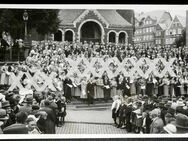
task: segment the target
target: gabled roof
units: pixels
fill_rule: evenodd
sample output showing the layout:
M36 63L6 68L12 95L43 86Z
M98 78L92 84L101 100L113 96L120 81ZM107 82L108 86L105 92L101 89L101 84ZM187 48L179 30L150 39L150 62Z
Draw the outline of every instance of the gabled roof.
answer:
M132 26L132 24L130 23L119 14L115 11L117 10L105 10L99 9L101 10L95 10L105 19L103 20L107 21L110 27L125 27ZM73 25L74 21L87 9L62 9L64 10L60 10L59 14L59 18L61 21L60 25Z
M117 10L104 10L106 9L102 10L101 9L99 10L98 10L101 15L108 21L109 25L113 27L116 26L126 27L127 26L131 26L133 25L126 20L119 14L115 11Z
M167 24L161 23L157 24L164 30L168 28L169 25Z
M84 12L84 9L64 9L60 10L60 11L58 16L61 22L60 24L64 25L68 25L73 24L73 21L80 15Z
M184 28L185 26L186 28L186 18L178 15L176 15L176 16Z
M162 16L166 11L162 10L158 10L154 11L148 12L141 14L136 13L135 15L136 19L140 21L144 18L147 18L148 16L154 20L158 21L157 22L157 24L160 20Z

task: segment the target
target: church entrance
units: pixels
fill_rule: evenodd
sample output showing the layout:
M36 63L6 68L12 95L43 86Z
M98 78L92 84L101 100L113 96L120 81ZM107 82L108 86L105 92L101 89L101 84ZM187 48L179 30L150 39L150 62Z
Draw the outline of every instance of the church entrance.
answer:
M85 23L84 23L81 28L80 33L80 41L83 42L85 41L89 42L91 41L95 43L95 42L99 42L100 44L101 40L101 29L99 25L100 24L95 23L97 22L90 21Z

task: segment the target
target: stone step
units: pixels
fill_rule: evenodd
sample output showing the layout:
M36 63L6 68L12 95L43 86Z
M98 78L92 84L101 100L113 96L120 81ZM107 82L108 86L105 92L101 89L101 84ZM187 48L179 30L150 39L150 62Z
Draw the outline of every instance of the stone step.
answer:
M88 107L108 107L112 105L111 103L103 103L99 104L92 104ZM89 106L85 104L83 105L77 105L74 107L79 108L85 108Z
M97 110L97 111L101 110L105 111L103 110L107 110L111 108L110 106L98 107L93 107L89 106L87 107L78 108L74 107L67 107L68 110L78 111L85 110Z

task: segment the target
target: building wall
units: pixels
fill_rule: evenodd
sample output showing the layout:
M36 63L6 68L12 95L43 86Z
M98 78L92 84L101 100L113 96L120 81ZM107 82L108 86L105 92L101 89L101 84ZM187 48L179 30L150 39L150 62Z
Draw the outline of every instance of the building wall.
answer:
M95 21L93 22L97 21L100 25L101 24L102 27L104 31L104 36L102 37L103 39L103 43L106 43L108 40L108 33L110 30L114 30L117 34L118 33L121 31L125 31L128 35L128 39L127 37L128 44L132 44L133 43L132 39L133 35L133 27L122 28L122 27L117 28L111 27L108 28L106 23L105 23L103 19L97 15L92 11L89 11L89 13L85 13L87 14L76 23L75 28L73 25L69 25L63 26L60 27L63 32L63 37L61 38L64 38L64 34L67 29L71 29L73 30L75 35L74 40L75 41L79 40L80 38L80 34L79 27L81 27L81 24L86 21L88 20Z
M175 39L179 37L180 35L181 37L182 31L184 28L180 22L177 17L175 17L172 22L170 26L165 32L165 45L172 45L175 41Z
M163 45L164 43L164 31L162 31L161 36L157 36L156 38L156 35L158 23L169 23L172 19L170 13L166 12L165 12L160 19L158 19L159 21L153 19L148 16L149 17L145 17L145 19L142 25L136 26L135 34L134 38L136 39L135 44L148 45L157 45L156 42L156 40L161 40L161 44L159 45ZM140 38L140 40L137 40L137 38ZM140 31L141 29L141 32L138 33L138 31ZM147 31L149 30L149 32L145 32ZM146 22L149 21L151 22Z

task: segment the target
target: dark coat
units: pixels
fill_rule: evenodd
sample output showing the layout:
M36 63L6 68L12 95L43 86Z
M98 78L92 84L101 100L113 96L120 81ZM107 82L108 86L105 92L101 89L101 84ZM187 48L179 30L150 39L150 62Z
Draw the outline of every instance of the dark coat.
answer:
M15 123L17 124L13 124L3 129L3 133L6 134L28 134L28 129L25 124L21 124Z
M106 99L110 98L110 88L108 90L105 86L103 89L104 93L104 98L108 98ZM106 79L105 76L102 77L103 81L103 84L107 86L108 85L110 87L110 81L108 77Z
M71 79L65 79L64 82L64 94L67 100L70 100L72 96L71 95L71 89L67 84L73 85L72 84L72 83Z
M45 111L47 114L47 119L45 121L45 128L43 129L45 129L44 133L47 134L55 134L55 122L56 118L52 109L48 107L44 107L39 111Z
M118 75L116 78L117 86L117 90L123 90L125 86L125 78L123 78L123 80L120 84L119 79L120 76Z

